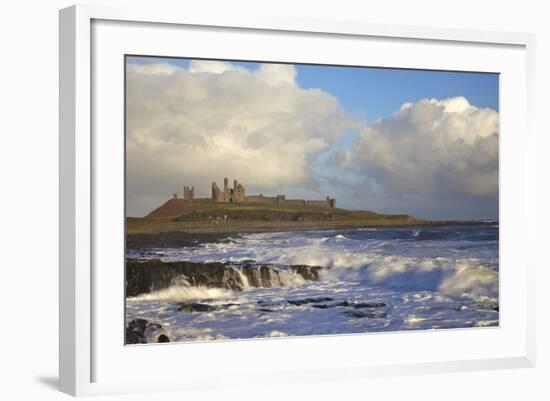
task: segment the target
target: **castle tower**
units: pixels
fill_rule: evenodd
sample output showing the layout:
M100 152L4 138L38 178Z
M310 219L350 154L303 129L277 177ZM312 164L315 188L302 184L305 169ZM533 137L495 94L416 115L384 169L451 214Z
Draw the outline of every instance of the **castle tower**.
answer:
M225 177L223 191L217 186L216 182L212 182L212 201L222 203L246 203L245 189L243 185L236 180L234 180L233 184L233 188L229 188L229 181L227 177Z
M217 182L212 182L212 201L215 202L219 202L220 200L220 190L216 183Z
M183 191L184 189L184 200L193 200L194 198L194 187L184 186Z

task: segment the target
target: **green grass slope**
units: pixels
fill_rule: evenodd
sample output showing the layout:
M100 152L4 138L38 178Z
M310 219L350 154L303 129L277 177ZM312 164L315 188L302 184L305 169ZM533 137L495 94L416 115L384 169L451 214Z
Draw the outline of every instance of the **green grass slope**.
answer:
M290 230L348 227L423 224L430 223L407 215L389 215L368 211L361 211L332 208L286 205L213 203L205 201L196 201L191 203L178 199L172 199L143 218L127 218L127 230L128 234L178 231L195 232L229 232Z

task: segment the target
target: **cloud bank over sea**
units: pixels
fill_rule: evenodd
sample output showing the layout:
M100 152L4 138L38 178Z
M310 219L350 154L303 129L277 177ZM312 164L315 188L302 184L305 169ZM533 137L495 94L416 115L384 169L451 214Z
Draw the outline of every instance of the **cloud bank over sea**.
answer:
M499 112L490 108L477 106L464 96L441 98L428 97L405 103L392 114L370 122L347 111L342 100L321 87L304 87L298 80L298 68L288 64L260 64L254 69L230 62L193 60L184 66L152 58L146 63L126 62L126 113L127 211L130 216L142 216L169 198L172 192L181 192L182 185L195 185L197 196L209 196L211 180L220 181L226 176L244 183L248 192L285 193L303 197L332 195L342 207L410 214L425 218L469 218L496 217L498 213L498 174ZM363 96L381 96L375 90Z

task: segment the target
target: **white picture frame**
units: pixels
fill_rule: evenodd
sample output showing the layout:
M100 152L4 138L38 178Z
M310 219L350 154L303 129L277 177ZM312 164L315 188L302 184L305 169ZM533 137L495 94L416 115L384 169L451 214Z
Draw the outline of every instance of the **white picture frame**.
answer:
M174 376L143 380L102 373L107 364L119 369L119 363L129 363L148 354L157 361L172 358L166 346L144 347L121 356L126 362L109 353L105 344L112 340L98 334L97 327L109 321L93 294L105 284L105 275L96 273L97 261L109 255L97 254L98 233L108 235L101 220L102 208L96 194L100 189L101 164L109 164L120 149L107 143L96 143L93 130L101 125L101 105L93 102L94 88L105 76L95 77L102 68L99 55L109 38L113 48L105 54L120 54L121 32L133 30L131 37L139 36L139 30L155 27L140 46L154 46L155 32L162 36L164 29L192 28L223 35L231 32L246 35L261 34L276 42L279 35L346 40L382 40L388 43L403 41L408 43L433 44L445 54L445 46L454 46L453 51L470 48L484 52L486 46L506 53L500 62L511 60L510 79L503 83L508 89L501 92L503 98L515 87L519 96L502 108L507 114L501 139L501 180L522 185L523 191L506 184L501 189L501 231L504 243L514 243L514 250L500 248L511 261L520 254L535 255L527 250L533 244L535 207L535 137L532 125L534 106L534 35L529 34L369 24L365 22L301 20L250 16L237 19L211 15L195 15L185 10L166 10L151 8L113 8L106 6L79 5L60 10L60 390L75 396L143 391L199 389L235 383L222 360L217 371L208 372L197 369L185 373L185 379ZM419 332L415 333L341 336L318 338L256 340L174 345L170 347L185 347L187 358L196 361L202 354L212 359L222 351L230 358L245 356L233 374L249 373L254 380L262 380L262 373L270 372L268 380L322 380L346 377L359 380L374 376L528 367L535 365L534 278L535 261L526 256L521 261L521 273L509 271L501 295L509 306L501 308L504 314L499 328L476 331L453 331L439 334L435 340L432 333ZM409 342L416 344L433 343L458 342L458 352L477 335L495 346L484 353L482 346L461 358L445 355L422 360L413 352L400 359L373 356L371 361L351 356L339 356L343 341L356 347L388 337L397 349ZM305 355L288 370L276 361L269 367L254 358L254 353L261 351L275 355L284 353L286 348ZM103 290L116 300L122 290L115 285ZM123 113L118 96L108 106L117 113ZM315 360L315 351L321 345L327 353L323 360ZM508 127L519 128L523 142L519 143ZM482 61L471 60L471 68L484 70ZM393 62L405 67L404 54L399 54ZM433 69L446 69L444 60L439 64L431 63ZM122 337L122 321L112 330ZM524 238L515 238L513 231L520 227ZM111 263L122 271L123 266L118 258ZM520 168L512 172L507 166L520 163ZM123 86L115 85L112 90L123 92ZM94 25L107 27L101 31L94 31ZM246 365L258 362L253 371ZM120 237L108 237L118 243Z

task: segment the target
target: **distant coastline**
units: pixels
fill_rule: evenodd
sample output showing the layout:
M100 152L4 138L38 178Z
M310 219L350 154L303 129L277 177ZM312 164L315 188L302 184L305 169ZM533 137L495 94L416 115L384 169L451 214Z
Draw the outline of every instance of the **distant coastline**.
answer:
M181 215L163 218L137 217L126 217L126 230L128 235L176 232L182 232L193 234L226 233L251 233L285 231L296 231L330 229L344 229L377 227L422 226L498 224L498 220L429 220L416 218L405 214L399 215L380 214L376 212L340 209L323 210L281 207L238 206L225 204L201 207L196 204L194 208Z

